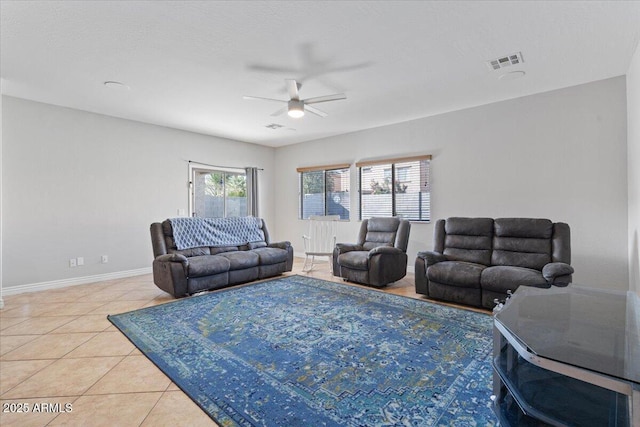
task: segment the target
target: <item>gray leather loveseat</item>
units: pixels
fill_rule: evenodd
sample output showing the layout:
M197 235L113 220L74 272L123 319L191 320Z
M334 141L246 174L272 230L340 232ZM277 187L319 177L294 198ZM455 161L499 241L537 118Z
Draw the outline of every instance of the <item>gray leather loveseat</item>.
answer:
M434 232L434 251L418 252L415 264L415 278L416 292L436 299L491 309L495 306L494 299L504 300L509 290L514 292L520 286L549 287L553 285L564 286L571 282L574 270L571 266L570 229L566 223L553 223L547 219L517 218L465 218L455 217L436 221Z
M151 224L150 230L154 254L153 269L154 283L161 289L176 297L181 297L204 291L278 275L292 270L293 260L293 249L290 242L271 243L268 230L263 220L259 218L244 218L251 221L256 237L252 238L240 237L244 230L241 222L224 218L216 219L225 224L233 222L233 227L227 227L224 241L240 242L236 244L194 246L206 241L193 234L199 233L198 228L191 225L207 219L199 218L180 218L181 222L186 225L184 236L192 242L189 248L178 249L171 220Z

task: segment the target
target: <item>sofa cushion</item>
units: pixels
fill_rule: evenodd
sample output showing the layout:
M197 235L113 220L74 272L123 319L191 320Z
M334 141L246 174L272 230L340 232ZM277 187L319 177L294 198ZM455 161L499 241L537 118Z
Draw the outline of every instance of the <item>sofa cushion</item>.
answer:
M481 273L486 267L483 265L461 261L444 261L430 266L427 270L427 276L429 280L442 284L460 287L473 288L480 288L480 283Z
M171 254L178 254L183 255L186 257L190 257L206 255L210 255L209 247L197 247L195 248L186 249L182 250L178 250L174 248L170 248L167 252Z
M400 217L374 217L367 220L367 230L365 240L362 245L365 250L370 250L380 246L386 246L393 247L395 243L397 231L400 224Z
M228 259L219 256L206 255L202 256L193 256L188 258L188 277L200 277L227 272L230 267L230 263Z
M494 220L494 227L493 252L491 260L491 265L512 266L541 270L545 264L551 262L551 239L553 232L553 223L547 219L517 218L502 218Z
M368 262L368 251L351 251L342 254L338 256L338 265L346 267L351 269L362 270L368 270L369 263Z
M532 238L549 239L552 237L553 227L553 223L548 219L522 218L499 218L494 220L494 235L500 237L517 237Z
M477 264L490 265L492 244L493 228L493 220L490 218L470 218L454 217L447 219L445 226L444 249L443 253L451 260L464 261Z
M225 252L215 256L219 257L223 257L229 260L230 266L229 271L249 268L258 266L259 262L259 258L258 254L251 251L237 251L233 252Z
M481 286L483 290L488 290L505 294L507 290L515 291L520 286L550 287L549 286L539 270L512 266L491 266L483 270L481 277Z
M287 251L282 249L269 247L263 247L255 249L251 251L257 254L259 258L259 265L269 265L281 263L286 262L288 253Z
M454 217L446 219L445 228L446 235L447 234L481 236L486 236L491 237L493 233L493 218L476 218Z
M209 247L209 252L210 250L211 255L216 255L222 253L235 251L239 251L237 246L229 246L227 247Z

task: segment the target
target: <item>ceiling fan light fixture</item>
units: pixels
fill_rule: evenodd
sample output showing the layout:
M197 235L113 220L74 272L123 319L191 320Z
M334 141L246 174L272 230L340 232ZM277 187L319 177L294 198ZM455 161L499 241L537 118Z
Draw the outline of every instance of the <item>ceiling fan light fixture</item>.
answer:
M304 116L304 103L299 100L290 100L288 103L288 115L293 118L300 118Z

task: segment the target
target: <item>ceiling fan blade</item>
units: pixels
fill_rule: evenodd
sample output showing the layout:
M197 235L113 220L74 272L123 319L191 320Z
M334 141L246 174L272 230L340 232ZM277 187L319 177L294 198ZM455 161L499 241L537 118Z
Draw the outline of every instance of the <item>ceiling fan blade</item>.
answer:
M314 104L324 102L342 100L346 99L346 95L344 94L332 94L334 95L329 95L311 98L302 101L306 104L304 105L310 104Z
M286 84L289 95L291 99L295 100L299 100L299 90L301 86L300 84L295 81L297 80L291 79L285 79Z
M288 110L288 107L284 107L280 109L271 114L270 116L274 117L278 116L282 114Z
M329 115L328 114L314 107L309 106L305 104L304 107L305 110L318 116L322 117L326 117Z
M249 69L255 71L274 73L285 74L294 74L298 72L298 70L282 67L266 65L256 64L251 64L246 67Z
M285 103L289 101L276 99L260 97L252 96L243 96L243 99L248 100L261 100L273 102L280 102L280 103L284 102Z

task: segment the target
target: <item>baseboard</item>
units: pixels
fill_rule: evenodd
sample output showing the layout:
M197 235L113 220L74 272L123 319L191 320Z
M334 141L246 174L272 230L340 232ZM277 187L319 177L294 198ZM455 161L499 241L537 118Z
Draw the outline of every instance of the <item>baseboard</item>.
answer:
M102 282L104 281L143 275L152 273L151 267L139 269L115 272L89 276L71 278L45 282L13 286L2 289L2 296L54 289L85 284Z

